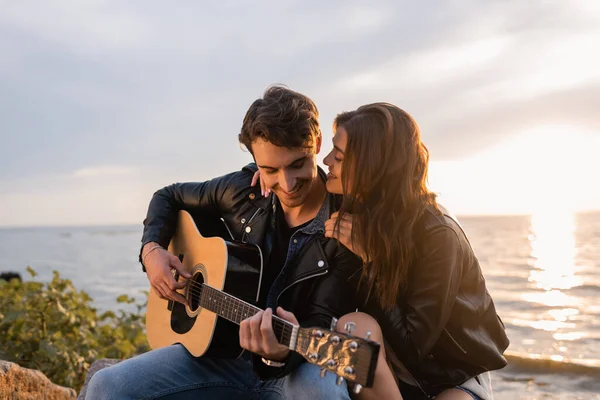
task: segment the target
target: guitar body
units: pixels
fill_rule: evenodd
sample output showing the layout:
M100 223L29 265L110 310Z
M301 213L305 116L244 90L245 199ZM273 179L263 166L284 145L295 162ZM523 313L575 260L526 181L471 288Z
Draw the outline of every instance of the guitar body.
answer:
M191 215L185 211L180 211L176 231L167 250L180 258L186 271L192 275L186 287L178 292L188 299L189 306L160 298L151 286L149 293L146 318L146 328L149 345L154 349L180 343L194 356L209 356L227 358L239 356L243 350L239 346L239 326L219 316L215 313L199 306L199 289L202 283L215 289L229 293L254 306L258 302L262 273L262 255L259 246L238 242L225 240L219 237L202 237Z

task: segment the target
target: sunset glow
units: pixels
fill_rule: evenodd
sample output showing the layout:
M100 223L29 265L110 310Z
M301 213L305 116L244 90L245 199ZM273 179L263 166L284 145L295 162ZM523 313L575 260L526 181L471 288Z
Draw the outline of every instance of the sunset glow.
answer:
M596 208L600 203L600 186L589 180L594 171L600 171L600 136L590 132L586 132L572 126L543 126L513 135L500 145L483 151L469 158L454 161L432 161L430 169L430 187L440 195L441 202L446 204L458 214L521 214L565 212L581 211Z

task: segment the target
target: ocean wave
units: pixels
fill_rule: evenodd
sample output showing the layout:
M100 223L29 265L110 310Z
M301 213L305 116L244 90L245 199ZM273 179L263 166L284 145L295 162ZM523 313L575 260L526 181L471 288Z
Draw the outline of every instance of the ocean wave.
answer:
M523 354L512 352L507 352L505 356L508 362L508 368L520 372L530 372L538 374L570 374L585 375L595 377L600 377L600 360L591 359L571 360L557 360L546 356Z

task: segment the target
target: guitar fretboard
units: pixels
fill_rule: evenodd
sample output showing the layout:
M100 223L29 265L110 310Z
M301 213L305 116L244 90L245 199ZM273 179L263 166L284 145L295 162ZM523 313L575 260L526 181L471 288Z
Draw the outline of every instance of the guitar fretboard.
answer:
M200 307L211 311L219 316L239 325L244 320L253 316L261 310L261 309L205 284L201 284L198 288L199 303ZM273 328L276 338L281 344L289 347L292 333L294 325L274 315L273 318Z

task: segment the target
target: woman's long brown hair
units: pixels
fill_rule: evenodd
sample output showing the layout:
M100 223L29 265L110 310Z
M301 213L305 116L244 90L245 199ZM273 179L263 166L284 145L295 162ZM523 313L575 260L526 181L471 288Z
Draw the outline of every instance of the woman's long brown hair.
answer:
M388 310L396 304L398 296L406 287L408 269L415 256L415 244L413 236L415 224L427 206L431 205L439 212L434 195L427 187L427 178L429 155L428 150L421 140L419 127L410 115L392 104L384 103L375 103L362 106L355 111L340 113L334 121L334 131L343 126L348 136L342 167L342 184L344 192L344 201L340 209L340 216L349 213L353 214L353 225L352 240L362 248L366 256L362 279L367 285L369 294L375 294L381 306Z

